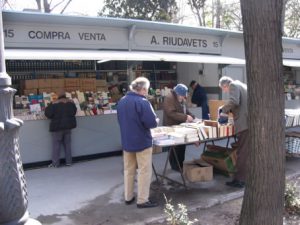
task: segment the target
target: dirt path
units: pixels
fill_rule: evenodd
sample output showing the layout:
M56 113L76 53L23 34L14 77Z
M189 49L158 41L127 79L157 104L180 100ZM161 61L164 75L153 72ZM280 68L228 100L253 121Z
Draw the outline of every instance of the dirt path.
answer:
M197 225L237 225L242 203L242 198L235 200L227 202L221 205L217 205L213 207L206 209L201 209L193 212L189 212L189 216L190 220L195 218L199 220L194 224ZM300 216L287 216L285 217L284 218L284 224L282 225L299 225L300 223ZM147 225L160 225L164 224L165 225L166 223L165 221L161 221L161 223L152 223Z

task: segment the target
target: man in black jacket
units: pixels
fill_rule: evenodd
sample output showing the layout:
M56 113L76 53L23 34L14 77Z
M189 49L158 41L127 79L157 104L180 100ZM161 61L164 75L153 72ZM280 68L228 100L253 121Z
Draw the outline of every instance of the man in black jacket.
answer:
M207 96L205 89L201 86L194 80L192 80L190 84L190 86L193 90L193 92L191 100L192 103L197 105L197 107L201 107L202 109L202 119L209 120L209 110Z
M66 164L68 167L72 164L71 141L71 129L76 128L76 119L75 117L77 110L76 106L71 100L67 99L64 90L59 95L58 100L48 105L45 110L45 116L50 119L51 119L49 131L52 132L53 151L52 152L52 164L49 165L49 167L59 167L60 163L60 148L63 144L65 152Z

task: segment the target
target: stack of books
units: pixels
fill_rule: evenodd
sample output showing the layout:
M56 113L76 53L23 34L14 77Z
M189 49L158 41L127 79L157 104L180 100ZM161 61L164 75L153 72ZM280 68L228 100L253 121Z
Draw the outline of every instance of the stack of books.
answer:
M179 133L184 136L184 141L187 143L200 141L199 140L198 130L190 127L186 127L182 126L183 127L177 127L175 128L175 132Z
M290 127L299 126L300 124L300 109L285 109L285 117L286 127Z

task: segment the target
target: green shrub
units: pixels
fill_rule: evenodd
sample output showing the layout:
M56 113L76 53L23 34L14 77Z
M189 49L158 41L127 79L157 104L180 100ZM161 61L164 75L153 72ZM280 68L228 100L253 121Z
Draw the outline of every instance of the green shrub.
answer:
M187 210L186 206L183 204L179 204L177 205L177 209L171 204L171 200L168 200L166 196L164 195L165 200L166 202L165 206L164 211L167 216L167 220L168 224L173 225L191 225L198 221L197 219L190 221L188 217Z
M284 198L285 196L285 210L290 214L296 214L300 215L300 198L299 193L297 190L297 183L295 182L293 183L286 183L285 193Z

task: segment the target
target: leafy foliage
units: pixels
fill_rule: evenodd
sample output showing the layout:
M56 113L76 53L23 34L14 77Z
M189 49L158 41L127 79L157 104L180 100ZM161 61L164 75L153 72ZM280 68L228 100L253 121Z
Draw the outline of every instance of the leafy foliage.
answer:
M296 214L300 215L300 198L299 193L297 189L297 183L287 183L286 186L284 198L285 198L285 207L286 211L290 214Z
M163 21L170 22L176 17L176 13L178 9L177 5L176 0L166 0L162 1L158 0L105 0L103 9L97 14L100 16L104 16L124 18L141 19L145 20L158 21Z
M167 220L168 224L173 225L192 225L199 220L196 219L192 221L190 221L188 217L187 210L186 206L183 204L177 204L178 208L176 210L175 207L171 204L171 200L168 200L164 194L164 197L166 202L165 206L164 211L167 216Z
M285 34L290 37L299 38L300 36L300 1L298 0L288 0L286 4L285 19Z

